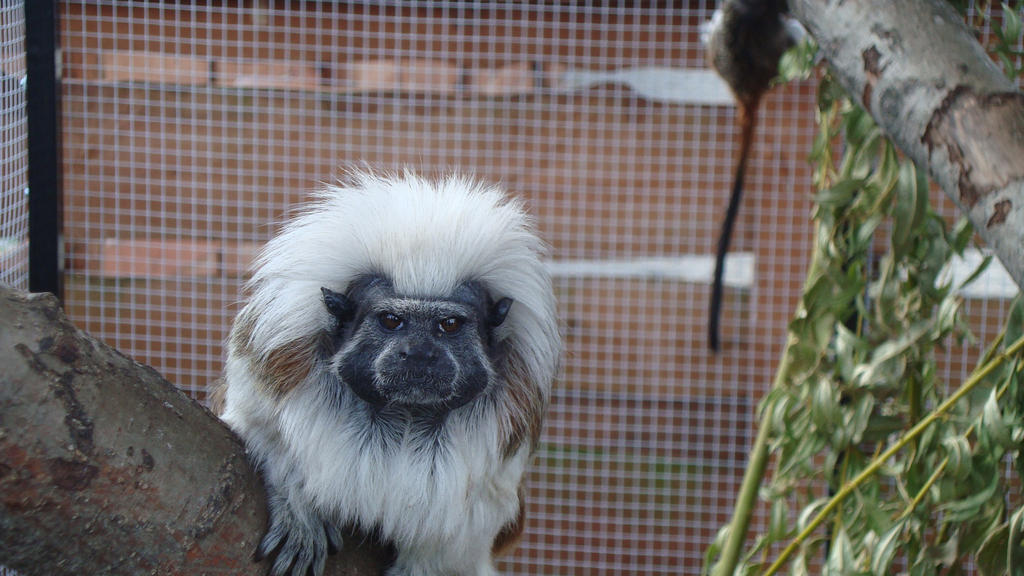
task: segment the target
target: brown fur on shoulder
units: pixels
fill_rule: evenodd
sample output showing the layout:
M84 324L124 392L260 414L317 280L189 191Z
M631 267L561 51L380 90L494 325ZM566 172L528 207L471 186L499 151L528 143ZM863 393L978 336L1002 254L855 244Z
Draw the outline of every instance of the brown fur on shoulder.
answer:
M503 527L495 539L492 548L492 556L497 557L509 553L516 547L521 539L524 529L526 521L525 512L525 502L523 498L523 491L520 487L519 494L519 508L518 513L515 519Z
M508 417L502 420L499 433L503 443L502 454L506 459L516 453L525 441L529 441L534 447L539 439L543 421L547 408L547 400L539 386L528 378L519 355L513 349L507 358L508 366L506 373L508 377L505 383L509 400Z

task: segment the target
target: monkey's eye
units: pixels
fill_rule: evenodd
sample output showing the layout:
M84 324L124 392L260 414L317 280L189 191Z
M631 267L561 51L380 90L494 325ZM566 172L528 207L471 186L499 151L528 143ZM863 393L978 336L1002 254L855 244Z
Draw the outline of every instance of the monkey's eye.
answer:
M441 332L447 334L456 334L462 327L465 319L458 317L449 317L443 319L438 323L438 327Z
M398 330L404 326L404 321L401 317L389 312L383 312L378 315L379 324L384 328L391 331Z

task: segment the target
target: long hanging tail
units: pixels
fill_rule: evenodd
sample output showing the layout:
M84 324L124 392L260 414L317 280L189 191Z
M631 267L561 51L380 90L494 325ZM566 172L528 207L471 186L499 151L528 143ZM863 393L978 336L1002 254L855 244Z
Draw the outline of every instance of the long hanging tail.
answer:
M741 140L738 160L729 202L718 240L708 323L708 337L711 350L717 352L720 346L720 321L723 292L723 278L725 258L728 251L735 222L742 199L743 183L748 158L752 144L758 103L756 100L747 104L741 103L738 108L738 118L741 128Z

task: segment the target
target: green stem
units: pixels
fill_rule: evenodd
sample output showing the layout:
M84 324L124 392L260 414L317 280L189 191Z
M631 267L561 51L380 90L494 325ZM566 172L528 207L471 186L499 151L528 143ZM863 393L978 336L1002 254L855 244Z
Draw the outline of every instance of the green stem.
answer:
M751 450L748 463L734 509L726 542L719 559L712 571L713 576L725 576L732 575L740 561L760 485L763 480L769 459L769 441L771 434L771 406L763 406L759 431ZM781 388L790 378L790 350L797 341L794 335L790 334L781 358L772 389ZM804 287L810 286L821 272L824 258L821 254L821 249L815 244ZM802 302L798 308L798 315L803 309Z
M719 561L713 571L714 576L726 576L734 573L736 565L738 565L754 508L754 502L767 465L769 453L770 419L765 417L762 422L752 450L734 510L727 541Z
M940 478L949 462L949 458L947 455L921 488L910 504L896 520L897 522L901 521L910 516L923 499L926 497L928 492L935 483Z
M961 399L1004 362L1024 350L1024 335L973 374L957 391L906 433L902 438L873 461L849 483L843 486L814 518L780 554L776 561L767 569L763 576L770 576L778 571L788 560L793 553L813 532L848 496L882 467L886 461L923 433L930 425L943 416Z

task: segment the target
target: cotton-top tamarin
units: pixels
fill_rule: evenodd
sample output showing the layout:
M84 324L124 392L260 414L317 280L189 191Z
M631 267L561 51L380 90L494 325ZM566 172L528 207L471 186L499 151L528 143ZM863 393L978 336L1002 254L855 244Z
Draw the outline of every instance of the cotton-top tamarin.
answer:
M226 363L223 418L246 442L250 455L264 475L269 500L269 527L257 555L273 558L272 574L322 574L328 551L341 545L340 528L354 525L394 545L396 558L386 574L409 576L481 576L495 574L491 557L515 541L523 528L523 476L540 431L561 350L553 290L542 259L545 249L523 207L496 187L455 175L432 181L407 173L382 176L365 171L350 173L342 184L327 187L264 248L247 288L248 299L231 329Z
M716 352L720 345L719 325L723 293L724 264L742 197L743 182L757 120L757 112L761 99L778 73L779 62L783 53L799 41L805 33L799 24L787 16L787 0L723 0L704 31L704 40L707 45L707 60L728 85L737 102L739 123L741 132L738 157L727 211L722 224L717 248L708 324L709 347Z

